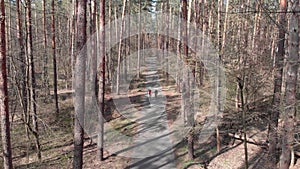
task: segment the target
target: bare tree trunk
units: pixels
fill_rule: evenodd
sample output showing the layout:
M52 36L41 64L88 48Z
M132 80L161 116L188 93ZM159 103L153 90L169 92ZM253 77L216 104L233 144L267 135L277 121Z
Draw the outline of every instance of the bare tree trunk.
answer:
M118 56L117 71L117 75L116 88L116 92L119 96L120 92L120 83L121 79L120 81L121 65L121 57L122 41L124 25L124 20L126 8L126 4L127 0L123 0L123 5L122 14L121 18L122 17L121 23L120 34L119 45L118 52Z
M111 66L112 61L112 57L111 52L108 52L106 63L107 75L107 80L109 81L111 80L110 73L112 69ZM109 0L108 9L108 29L111 30L111 26L112 14L112 0ZM108 31L108 49L111 49L111 40L112 32L110 31Z
M98 100L100 103L101 107L101 111L100 111L98 116L99 120L99 125L100 125L99 129L98 138L98 152L100 160L103 161L104 159L103 154L104 136L104 114L103 114L105 110L105 60L106 62L105 51L105 0L101 0L100 3L100 38L99 36L100 44L100 57L102 60L102 62L99 68L101 74L99 75L100 79L99 84L99 93Z
M299 13L298 15L299 7L299 0L290 0L290 12L291 10L289 25L289 53L287 57L286 72L286 86L284 98L285 105L284 109L283 118L282 144L282 153L280 159L280 169L288 169L291 163L291 153L293 152L294 132L294 126L296 111L296 106L297 98L296 100L297 80L297 76L299 64L298 60L299 58Z
M165 61L165 68L164 75L165 73L167 84L169 80L169 65L168 61L169 62L168 58L169 52L168 53L169 43L169 28L170 30L169 26L171 25L167 24L166 27L167 25L166 32L166 36L164 38L163 45L164 45L163 49L163 53ZM172 11L168 8L170 8L169 4L169 0L166 0L166 5L164 5L165 7L165 15L164 13L165 19L165 23L169 23L171 15L169 17L169 12Z
M258 34L259 36L260 19L261 14L260 9L260 3L257 3L256 6L256 11L257 11L259 12L255 13L254 22L253 34L252 39L251 49L253 54L252 54L253 56L252 57L254 62L256 63L257 59L257 55L255 51L255 49L257 45L257 39L259 38Z
M212 10L214 7L215 2L213 0L212 2L208 2L210 6L210 7L208 7L209 13L208 26L207 30L208 32L208 37L209 39L213 39L214 22L214 18L213 14L214 10ZM208 1L210 0L206 0ZM210 11L209 9L209 8L210 8Z
M6 13L6 18L8 18L4 21L6 21L6 52L8 56L11 56L12 54L12 31L11 26L12 28L11 19L11 14L12 8L11 3L13 2L8 1L8 7ZM8 75L11 74L13 66L12 65L13 61L13 57L8 57L6 63L7 63L6 68L7 66L7 73ZM8 12L8 16L7 14Z
M78 1L76 0L72 0L73 8L72 19L71 23L72 22L71 39L70 49L71 51L70 50L71 56L71 62L72 74L72 78L76 77L75 76L74 72L75 73L74 69L75 71L76 54L76 43L75 43L77 36L76 38L77 34L77 15ZM74 88L75 87L74 80L72 83L72 88Z
M92 66L92 73L93 71L92 78L92 84L91 89L95 90L95 95L97 96L98 91L96 91L97 89L97 78L98 80L97 73L97 63L98 65L97 59L97 38L95 38L96 40L92 40L91 45L91 54L93 59ZM96 33L97 25L97 0L93 0L93 4L94 6L91 5L91 11L90 18L91 22L90 27L90 36L99 36L98 35L97 31ZM95 98L93 99L98 99L96 98ZM90 37L92 38L94 37Z
M238 84L240 91L241 102L242 116L242 122L244 138L244 145L245 161L245 168L247 169L249 168L248 159L248 152L247 145L246 128L246 121L245 123L246 117L246 112L244 100L244 76L243 79L239 79L238 77Z
M141 5L141 0L139 0L139 12L138 16L139 14L138 21L138 37L137 41L138 39L138 43L137 56L138 54L137 58L138 56L137 65L137 78L140 78L140 64L141 60L140 62L141 58L140 59L141 55L140 57L141 42L141 27L140 22L141 24L141 7L142 3Z
M248 21L247 19L244 23L244 25L242 31L244 31L244 42L243 46L244 50L243 52L246 53L242 55L243 70L242 71L242 80L240 85L239 83L241 103L242 113L243 132L244 138L245 138L244 143L245 164L245 168L248 169L249 167L248 150L247 141L247 128L246 121L247 109L244 105L248 105L248 97L249 95L247 86L248 84L248 78L244 78L246 77L246 67L248 58L246 54L248 49L248 38L249 34L248 27ZM244 11L247 11L250 3L250 0L246 0L243 5L245 5ZM242 84L242 89L241 87Z
M76 169L81 169L83 164L83 138L84 134L83 130L84 122L84 108L85 100L84 102L85 90L85 72L86 56L83 54L77 56L75 68L77 70L75 73L75 78L78 83L74 84L75 86L75 100L74 104L75 108L75 114L74 137L74 153L73 168ZM86 42L87 37L86 30L87 25L86 24L86 13L87 5L86 0L79 0L78 2L77 17L77 35L76 48L77 54L79 54L81 49L82 49Z
M12 161L11 142L10 135L10 124L9 117L8 96L7 78L6 63L6 40L5 19L5 7L4 0L0 0L0 10L2 19L0 21L0 56L1 67L0 80L0 99L1 121L1 135L2 139L3 155L3 165L4 169L11 169L13 168Z
M185 59L183 60L186 60L183 66L183 72L182 91L182 103L184 114L188 116L187 121L189 126L192 127L192 128L188 135L188 156L190 160L194 159L194 150L193 127L190 113L190 90L189 85L190 79L188 69L189 66L188 61L188 26L187 24L182 26L183 32L182 30L183 48L183 52ZM182 8L183 20L184 18L187 22L188 21L188 17L187 0L183 0L182 3Z
M157 26L156 24L157 28L156 37L157 42L156 40L157 44L155 45L157 45L157 49L161 49L161 45L162 39L161 35L159 33L159 28L160 24L157 17L156 18L156 22ZM161 53L157 52L157 58L159 61L160 63L161 61L161 58L159 54ZM161 62L160 64L160 66L162 66ZM138 42L139 44L139 39L138 38ZM139 45L138 46L138 51L139 49ZM139 58L138 59L139 61Z
M25 49L23 35L22 24L22 20L20 6L20 0L18 0L16 1L17 13L17 26L18 34L17 34L19 46L20 46L20 51L19 55L20 67L20 83L19 87L21 92L20 96L21 98L21 103L23 111L23 116L24 120L26 120L28 115L28 111L27 107L28 101L27 85L26 74L26 64ZM26 133L28 133L28 129L26 126Z
M273 100L272 102L273 106L272 111L270 111L269 118L270 118L269 125L269 159L273 168L276 168L278 160L279 160L278 143L278 121L280 112L282 85L283 70L283 66L285 51L284 47L285 39L286 18L287 2L286 0L281 0L280 3L280 11L283 12L279 14L279 23L280 25L277 45L278 51L276 54L275 63L274 85L274 89Z
M34 136L35 140L37 155L38 159L41 160L41 150L39 136L39 132L37 118L36 98L36 90L35 92L36 86L35 71L35 67L33 53L32 31L32 27L31 6L31 0L27 0L26 8L27 10L27 53L29 60L29 67L30 87L29 85L30 91L30 99L31 103L30 106L32 117L32 121L33 125L32 132Z
M176 55L177 53L176 59L176 63L177 67L181 67L178 65L180 64L179 61L181 57L181 50L180 45L181 47L181 42L182 41L178 40L176 46ZM180 92L181 85L180 82L180 78L181 74L179 73L182 71L176 71L176 78L177 92ZM180 39L181 39L181 32L182 28L181 28L182 26L182 24L179 19L178 27L178 31L177 29L178 33L177 38ZM183 115L184 115L183 111L182 114ZM180 9L181 11L182 6ZM181 12L180 10L179 12Z
M130 32L131 28L131 21L130 17L131 13L131 1L128 1L128 6L127 15L129 16L128 19L128 27L127 32L129 33L129 37L131 36ZM131 44L130 44L131 42L131 38L128 38L127 41L127 56L130 56L131 48L130 50ZM129 57L126 58L127 64L127 68L126 68L129 72L130 70L130 68L131 58ZM128 80L127 78L126 81ZM127 72L126 73L127 75Z
M203 5L202 10L203 8L202 15L203 19L202 20L202 37L208 36L207 35L207 33L209 29L209 24L208 20L206 16L208 15L208 9L207 11L208 5L208 4L207 0L203 0ZM204 85L204 65L205 64L201 63L199 77L199 82L201 86ZM202 51L204 51L205 43L205 38L202 38L202 43L201 47Z
M52 43L53 65L53 80L54 94L55 104L56 114L58 117L59 111L58 97L57 90L58 90L57 87L57 71L56 54L56 39L55 34L56 36L55 27L55 0L52 0L52 31Z
M17 35L20 48L19 58L20 64L20 83L19 87L20 93L21 104L23 111L22 117L24 121L24 125L26 136L28 140L26 154L27 161L29 161L29 146L30 140L29 129L30 117L29 113L30 107L30 96L29 98L30 92L28 88L29 86L29 72L28 74L29 68L28 64L29 66L28 60L25 55L25 46L23 38L22 19L20 5L20 0L16 0L17 14L17 25L18 33Z
M226 39L227 27L228 22L227 24L228 18L228 13L230 1L227 1L226 5L224 22L223 29L223 33L222 37L219 38L222 38L221 50L220 51L221 55L225 54L224 53L226 42L225 44ZM222 11L219 11L220 14Z
M218 22L217 26L218 38L218 47L219 57L217 61L218 70L217 73L217 109L218 112L217 113L219 116L221 113L221 93L220 89L221 85L220 68L220 64L222 56L222 18L221 13L223 1L222 0L218 0ZM221 144L219 130L218 125L216 128L217 151L220 152Z
M47 46L47 28L46 11L46 0L43 0L43 39L44 37L43 42L44 51L43 56L43 85L46 91L45 94L45 101L48 96L49 98L50 93L49 86L48 67L48 63Z

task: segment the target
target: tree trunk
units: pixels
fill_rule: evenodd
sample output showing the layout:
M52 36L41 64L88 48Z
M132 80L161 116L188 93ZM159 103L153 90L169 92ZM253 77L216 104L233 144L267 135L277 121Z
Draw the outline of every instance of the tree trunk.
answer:
M6 40L5 19L5 7L4 0L0 0L0 9L2 20L1 18L0 25L0 60L1 64L0 83L0 99L1 121L1 135L2 139L3 155L3 165L4 169L11 169L13 168L12 161L11 142L10 135L10 124L9 117L8 96L7 78L6 65Z
M218 38L218 47L219 57L217 61L218 68L217 75L217 110L218 118L221 113L222 113L221 106L221 84L220 69L220 65L222 57L222 18L221 14L222 10L223 2L222 0L218 0L218 22L217 26ZM216 136L217 144L217 151L220 152L221 144L219 130L217 125L216 129L216 133L217 137Z
M110 81L111 79L111 78L110 74L112 69L111 65L112 61L112 56L111 52L108 52L107 57L106 63L107 71L107 80ZM109 0L108 7L108 29L111 30L111 28L112 22L111 24L112 18L112 0ZM110 42L111 44L112 32L110 31L108 31L108 49L111 49L111 45Z
M30 92L28 88L29 88L29 84L28 65L28 60L25 55L25 47L23 33L22 23L22 19L20 5L20 0L16 0L17 16L17 27L18 33L17 35L20 48L19 58L20 64L20 82L19 87L21 103L22 108L23 112L22 116L24 123L24 125L26 136L28 140L26 154L27 161L29 161L29 147L30 139L29 130L30 116L28 112L29 112L30 108L30 98L29 96Z
M243 79L239 79L238 77L238 84L240 91L241 102L242 116L243 135L244 137L244 146L245 162L245 169L248 169L249 168L248 159L248 153L246 131L246 112L244 98L244 77L243 75Z
M100 160L103 161L104 159L103 154L104 136L104 120L105 100L105 60L106 62L105 51L105 0L101 0L100 3L100 38L99 36L100 44L100 59L102 59L102 62L99 68L101 74L99 75L100 79L99 84L99 93L98 100L100 103L101 107L101 111L100 111L98 116L99 120L99 125L100 125L99 129L98 138L98 152Z
M188 156L190 160L194 159L194 149L193 144L194 146L193 131L193 127L190 117L191 119L190 110L190 94L189 81L190 83L188 68L189 70L188 57L188 25L186 25L188 24L182 25L183 32L182 30L183 49L183 52L185 59L182 59L186 61L185 62L183 66L183 72L182 91L182 104L184 115L188 116L187 117L188 126L191 127L191 131L188 134ZM187 0L183 0L182 3L182 9L183 19L187 21L188 23L188 17Z
M56 39L55 34L56 36L55 27L55 0L52 0L52 31L52 43L53 65L53 82L54 92L55 106L56 114L58 117L59 111L58 97L57 90L57 72L56 55Z
M208 36L207 35L207 33L209 29L209 27L208 22L209 24L207 17L203 17L208 15L208 9L207 11L208 5L208 4L207 0L203 0L202 15L203 19L202 20L202 37ZM200 63L200 67L199 80L200 85L203 86L204 84L204 64L202 63ZM202 38L202 42L201 49L202 51L206 50L204 49L205 47L205 38Z
M77 36L77 15L78 1L76 0L72 0L73 8L72 19L71 23L72 22L71 39L70 49L71 57L71 62L72 74L72 78L75 78L75 70L76 54L76 41L75 43ZM75 87L74 80L73 80L72 84L72 88L74 88Z
M219 38L222 38L221 48L220 52L222 56L223 55L225 51L224 52L225 48L226 42L225 44L226 38L227 26L228 22L227 24L228 20L228 13L230 1L227 1L226 5L224 22L223 29L223 35ZM222 11L219 11L220 14Z
M289 53L287 57L286 72L286 77L285 81L286 85L284 100L285 104L283 115L283 120L282 143L282 153L280 159L280 169L288 169L290 165L291 161L291 154L293 150L294 134L294 126L296 110L296 104L297 100L296 98L297 78L297 74L299 65L298 61L299 57L299 19L298 15L299 7L299 0L290 0L290 12L291 10L289 25Z
M176 46L176 66L179 67L180 67L179 63L180 65L181 51L181 47L180 49L182 42L178 39L181 39L182 33L181 34L182 27L181 29L182 23L180 21L179 19L177 34L178 32L177 36L178 40ZM180 92L181 85L180 82L181 71L176 71L176 86L177 84L176 89L177 90L175 91ZM184 114L182 111L182 115ZM181 12L181 10L178 11Z
M127 15L129 16L128 19L128 25L127 23L128 27L127 28L129 29L125 30L129 33L129 37L131 36L130 32L131 28L131 21L130 17L131 13L131 1L128 1L128 6ZM127 41L127 54L125 55L130 56L131 48L130 50L131 44L130 45L131 41L131 38L128 38ZM127 71L126 73L127 75L128 71L130 71L130 68L131 58L129 57L126 58L127 64L127 69L126 67ZM126 79L126 83L127 81L129 79Z
M137 38L138 42L137 57L138 57L137 60L138 58L137 63L137 78L140 78L140 62L141 58L140 57L141 41L141 23L140 25L141 21L141 0L139 0L139 12L138 16L139 14L138 21L138 35L137 33L138 39Z
M84 134L82 126L84 126L84 107L85 85L84 80L85 82L85 71L86 57L85 55L81 53L80 55L77 55L75 69L77 70L75 73L75 81L79 83L74 84L75 86L75 100L74 104L75 108L75 114L74 137L74 153L73 168L76 169L81 169L83 164L83 138ZM86 0L79 0L78 2L77 17L77 33L76 48L77 54L79 54L81 49L82 49L86 42L87 37L86 30L87 26L86 21L86 11L87 5Z
M31 4L31 0L27 0L26 2L27 16L27 53L29 60L29 74L30 82L29 80L30 87L29 85L30 91L30 108L32 116L32 124L33 122L32 132L34 136L35 140L37 157L38 157L39 161L41 160L41 150L39 136L39 132L37 119L37 115L36 96L36 88L35 69L34 59L33 54L32 27Z
M21 103L23 111L23 116L24 120L26 120L28 115L28 108L27 110L28 101L27 83L26 76L26 64L25 49L23 35L22 24L22 20L20 6L20 0L18 0L16 1L17 13L17 27L18 33L17 35L18 41L20 48L19 59L20 63L19 67L20 65L20 84L19 86L21 94L20 95L21 99ZM26 126L26 133L28 133L28 130Z
M273 168L276 168L278 160L279 160L278 143L278 122L280 111L281 99L281 95L283 71L283 66L285 51L284 47L285 39L286 18L287 2L286 0L281 0L280 3L280 9L281 13L279 15L279 25L280 25L277 45L278 51L276 54L275 59L275 64L274 85L274 91L272 105L272 112L270 109L269 119L270 117L269 130L269 154L269 159Z
M169 81L169 49L170 41L169 32L170 26L175 24L169 21L171 20L172 22L172 12L171 14L172 10L170 8L169 0L167 0L166 7L166 14L165 14L167 18L166 19L166 23L170 23L172 24L170 25L168 24L167 25L165 42L164 45L165 45L164 50L166 54L165 55L165 59L166 61L165 72L167 84Z
M118 96L120 93L120 84L121 78L120 80L121 66L121 57L122 41L124 25L124 20L126 8L126 4L127 0L123 0L123 5L122 14L121 18L122 17L121 23L120 34L119 44L118 51L118 56L117 71L117 75L116 88L116 92Z
M8 1L8 9L10 10L6 10L8 11L8 16L6 11L6 39L6 52L8 56L12 56L13 52L12 51L13 34L13 30L9 28L13 27L12 26L12 8L12 2ZM14 62L13 57L8 57L6 62L7 64L7 74L9 75L13 72L12 70Z
M47 28L46 11L46 0L43 0L43 39L44 37L43 42L44 51L43 56L43 85L46 91L45 94L45 100L47 100L46 98L50 96L49 84L48 69L48 63L47 46Z
M90 14L89 19L90 17L90 38L94 39L91 42L91 53L93 62L92 63L92 79L89 79L92 81L91 86L91 90L95 90L95 95L92 96L97 96L98 93L97 88L97 51L97 41L98 39L91 36L98 36L98 34L96 32L96 25L97 21L96 19L97 1L95 0L93 0L93 4L92 1L89 6L90 10ZM96 97L92 99L97 99L97 97Z

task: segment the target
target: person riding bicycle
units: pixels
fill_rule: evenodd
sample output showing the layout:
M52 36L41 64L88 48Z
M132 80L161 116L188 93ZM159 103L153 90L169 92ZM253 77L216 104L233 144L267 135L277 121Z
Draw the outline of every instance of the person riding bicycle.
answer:
M152 92L150 88L148 91L148 95L150 99L151 97Z
M157 98L158 92L159 91L155 90L155 98Z

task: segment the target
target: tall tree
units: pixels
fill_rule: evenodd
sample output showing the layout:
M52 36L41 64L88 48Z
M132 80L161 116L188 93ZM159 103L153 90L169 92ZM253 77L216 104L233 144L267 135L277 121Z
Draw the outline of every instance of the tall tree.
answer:
M76 57L76 46L77 30L77 15L78 1L76 0L72 0L73 8L71 23L72 30L71 28L70 32L71 30L71 40L70 47L71 61L71 65L72 71L75 67ZM72 78L76 77L75 76L74 73L75 71L72 72ZM74 80L72 83L72 87L75 87Z
M0 21L0 60L1 64L0 81L0 99L1 121L1 134L2 138L3 156L4 163L3 164L4 169L11 169L13 168L12 161L11 142L10 135L10 123L9 118L8 97L7 79L6 62L6 40L5 19L5 7L4 0L1 0L0 3L1 20Z
M100 3L100 38L99 36L100 44L100 57L102 60L102 62L99 68L101 71L99 87L99 95L98 99L100 103L101 107L101 111L100 111L98 116L99 120L99 125L100 125L99 129L98 138L98 149L99 157L101 161L104 160L103 153L103 149L104 141L103 137L104 131L104 119L103 115L105 107L105 61L106 63L105 56L105 0L101 0Z
M73 168L76 169L81 169L83 164L83 138L84 134L83 130L84 122L84 108L85 82L84 84L85 78L85 69L86 59L84 54L81 54L81 55L77 55L75 68L76 70L74 77L75 75L75 81L78 83L74 84L75 86L75 113L74 136L74 153ZM86 0L78 0L77 13L77 31L76 48L77 54L79 54L81 50L86 42L87 36L86 30L87 26L86 21L87 21L86 14L87 4Z
M129 57L127 57L125 60L126 63L127 61L126 65L126 69L125 67L126 73L125 71L126 79L125 79L127 83L128 78L127 80L127 73L130 69L131 58ZM130 55L130 50L131 44L130 44L131 42L129 37L128 39L126 39L127 44L126 49L126 56L128 56ZM131 36L130 33L131 28L130 24L131 26L131 20L129 16L128 19L128 24L125 26L127 26L125 30L130 34L128 36L130 37ZM131 12L132 8L131 10L131 1L128 1L127 15L130 16Z
M41 160L41 149L39 137L39 131L37 119L37 112L36 87L35 70L35 66L33 54L33 44L32 25L31 6L31 0L27 0L26 3L26 10L27 17L26 15L27 21L27 52L29 63L29 76L30 82L29 80L30 98L30 108L33 126L32 129L31 129L35 139L36 151L38 159Z
M28 98L27 93L28 95L27 88L26 67L26 63L25 50L23 33L22 24L22 19L20 5L20 0L17 0L16 2L17 18L16 16L17 22L17 32L18 30L17 37L20 48L19 58L20 64L20 83L19 81L20 90L21 104L23 111L23 117L27 124L28 122ZM26 133L28 133L27 127L25 127L26 129Z
M278 134L277 136L278 128L278 121L280 112L281 98L281 94L283 71L283 66L285 51L284 45L285 41L286 25L287 0L280 0L280 4L279 25L279 31L277 45L278 50L275 57L275 62L274 87L274 91L272 105L273 105L272 110L269 115L270 120L269 123L269 143L270 141L269 150L269 159L273 168L276 168L277 162L279 158L278 145Z
M106 63L107 71L107 78L109 82L111 78L110 74L111 72L111 64L110 64L112 59L112 55L111 52L108 52L107 57ZM109 0L108 3L108 29L111 30L111 28L112 22L111 24L112 16L112 11L113 7L112 4L112 0ZM109 31L108 32L108 49L111 49L111 45L110 44L113 32Z
M193 120L191 116L190 107L190 88L189 84L190 80L189 79L190 77L188 69L189 69L188 58L189 60L188 51L188 23L187 25L188 19L188 11L187 0L183 0L182 3L182 13L184 21L182 26L183 52L183 57L185 57L185 62L183 66L183 70L182 89L182 104L184 116L188 116L187 120L189 127L192 127L192 129L188 134L188 155L189 159L193 159L194 157L194 148L193 129Z
M97 73L97 62L98 64L97 57L97 43L98 37L97 38L93 38L95 39L91 41L91 53L93 62L92 63L92 79L91 89L95 91L95 95L93 95L93 100L97 100L97 97L98 91L96 91L98 89L97 86L97 78L98 80ZM91 2L89 6L90 10L90 36L98 36L98 34L99 33L95 33L96 31L96 24L97 20L96 16L97 4L97 0L91 0Z
M164 50L163 54L166 54L164 55L165 57L165 63L166 61L165 68L165 74L167 82L169 81L169 61L168 56L169 58L169 51L168 53L169 47L169 32L170 26L169 24L165 25L167 26L166 31L167 31L166 34L167 36L165 37L164 46ZM166 1L166 7L165 5L166 10L165 11L165 15L166 23L170 23L171 17L171 11L170 7L169 0Z
M244 146L245 162L245 169L248 169L249 168L248 159L248 153L246 131L245 133L246 129L246 113L244 97L244 90L245 90L244 86L244 82L245 80L243 75L242 78L243 79L237 78L238 82L239 89L240 93L241 106L242 116L242 123L244 135L243 134L244 138Z
M217 111L218 115L220 115L222 110L221 109L221 85L220 68L220 64L222 57L222 18L221 11L222 13L223 2L222 0L218 0L218 10L217 15L218 19L217 26L218 38L217 38L219 57L217 61L218 70L217 73L217 98L216 96L217 102ZM220 135L218 125L216 128L217 151L220 152L221 143L220 139Z
M178 39L176 46L176 55L177 53L176 60L176 66L180 67L179 66L179 61L181 57L181 48L182 42L179 40ZM176 86L177 92L181 92L180 91L181 86L180 81L181 72L180 71L176 71L176 83L177 81ZM181 20L179 20L177 34L177 38L180 39L181 39L182 34L181 30L182 32L182 25ZM181 11L182 7L180 6L179 12L181 13ZM184 122L184 117L183 120Z
M46 0L43 0L43 39L44 37L43 42L44 51L43 56L43 84L45 88L46 92L45 93L45 97L46 99L48 95L50 95L49 85L48 68L48 63L47 46L47 27L46 10Z
M289 23L289 47L288 49L289 53L287 57L286 72L285 86L286 85L284 100L283 125L282 138L282 153L280 159L280 169L288 169L290 165L291 161L291 154L293 150L294 134L294 124L296 109L296 104L297 100L296 98L297 80L297 76L299 64L298 59L299 61L299 13L298 15L299 7L299 0L290 0L289 10L291 11Z
M121 54L122 45L122 41L124 25L125 14L126 8L126 4L127 0L123 0L123 6L121 20L121 26L119 39L118 54L117 72L116 83L116 92L119 96L120 92L120 82L121 78L120 80L121 66L121 58L122 52Z
M137 58L138 57L137 63L138 61L137 66L137 78L140 78L140 67L141 63L140 65L141 61L140 62L141 58L140 57L141 53L140 55L141 43L141 10L142 6L141 2L142 4L141 0L139 0L139 12L138 16L139 14L138 19L138 40L137 38L138 42L137 56L138 54Z
M52 0L51 6L52 6L52 38L52 48L53 70L53 83L54 91L55 107L56 113L58 116L59 110L58 98L57 87L57 71L56 54L56 39L55 34L56 36L55 25L55 0Z
M45 94L45 100L49 94L50 95L49 85L48 68L48 64L47 47L47 26L46 9L46 0L43 0L43 39L44 37L43 42L44 51L43 56L43 84L46 91Z

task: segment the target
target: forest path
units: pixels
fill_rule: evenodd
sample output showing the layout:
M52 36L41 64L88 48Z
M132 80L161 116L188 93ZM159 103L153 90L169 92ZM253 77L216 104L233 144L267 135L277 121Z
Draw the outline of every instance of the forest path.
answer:
M136 135L134 137L134 145L132 157L134 157L131 165L126 168L141 169L172 169L176 168L176 163L172 140L171 139L171 135L174 133L169 129L168 124L166 108L166 97L162 93L162 87L159 81L160 81L158 73L158 63L157 58L152 56L153 57L147 57L145 61L145 66L147 69L142 74L146 79L145 85L147 90L152 90L152 95L148 98L149 104L143 107L139 112L139 117L137 121L140 125ZM157 97L155 97L155 90L157 90Z

